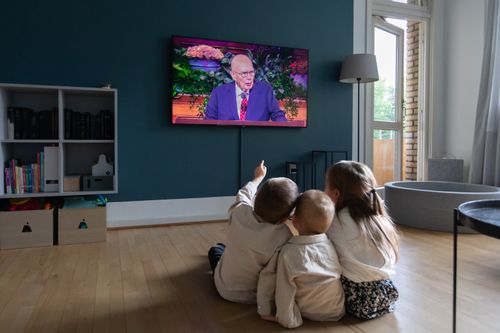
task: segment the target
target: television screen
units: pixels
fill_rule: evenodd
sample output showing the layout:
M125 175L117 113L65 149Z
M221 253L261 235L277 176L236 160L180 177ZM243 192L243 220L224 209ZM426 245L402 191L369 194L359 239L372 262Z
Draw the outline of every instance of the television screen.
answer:
M172 62L172 124L181 124L267 126L306 127L307 117L308 50L304 49L194 38L174 36L172 40L173 49Z

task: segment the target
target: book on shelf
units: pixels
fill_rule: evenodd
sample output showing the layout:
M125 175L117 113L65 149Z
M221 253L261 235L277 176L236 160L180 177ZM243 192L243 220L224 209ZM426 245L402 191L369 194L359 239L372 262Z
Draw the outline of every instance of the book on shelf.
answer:
M78 138L81 139L90 139L90 122L87 122L87 116L90 117L90 113L88 112L84 112L86 113L80 113L79 116L79 129Z
M9 167L5 167L4 170L4 175L5 193L8 194L13 194L13 185L12 176L12 169Z
M14 115L14 133L15 139L23 139L24 130L23 127L23 114L25 111L30 112L24 108L12 108Z
M72 139L72 129L71 131L72 117L73 111L70 109L65 108L64 111L64 138L67 139Z
M33 109L24 107L7 107L8 117L8 139L25 140L50 139L58 139L58 113L57 108L52 108L52 110L48 110L34 111Z
M57 132L58 134L57 108L53 108L52 110L43 110L39 112L39 139L57 139L58 137Z
M40 186L40 192L44 192L45 190L45 185L44 187L45 179L45 169L44 165L45 161L44 152L38 152L37 155L37 164L39 165L39 169L40 179L39 178Z
M7 110L7 138L8 140L12 140L15 138L14 135L14 108L10 107L8 107Z
M114 137L114 123L113 112L109 110L102 110L98 113L83 112L79 112L69 109L65 109L64 114L64 139L83 140L112 140Z
M5 193L10 194L16 194L29 193L34 191L33 187L33 183L34 177L31 172L33 165L31 164L25 164L21 161L13 159L6 162L6 166L4 169L4 175Z
M58 109L57 107L53 107L50 113L51 121L51 128L50 126L51 134L51 138L54 139L58 139L58 135L59 131L58 126Z
M104 139L111 140L114 138L114 129L113 124L114 120L113 119L113 113L109 110L101 110L101 114L103 114L104 131L103 136Z
M14 158L10 160L6 161L4 169L4 176L5 194L13 194L34 193L45 192L46 188L44 185L46 176L44 172L45 168L44 164L46 160L45 157L45 151L49 150L50 168L53 164L57 165L57 170L49 173L50 185L55 184L55 186L48 186L49 191L58 191L58 147L44 147L44 151L36 153L36 160L32 163L28 163L24 161Z
M21 139L31 139L31 131L33 114L33 110L28 108L23 108L25 109L17 109L21 114L20 118L21 120L22 125L21 135Z
M23 167L15 165L13 171L14 169L15 176L16 182L15 180L16 189L16 193L19 194L23 194L24 192L24 178L22 174L22 168Z

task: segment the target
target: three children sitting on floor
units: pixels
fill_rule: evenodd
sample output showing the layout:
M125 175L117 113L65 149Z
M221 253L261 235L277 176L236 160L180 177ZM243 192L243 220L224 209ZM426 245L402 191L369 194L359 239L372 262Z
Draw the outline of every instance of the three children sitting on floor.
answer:
M335 321L341 318L345 311L360 318L371 319L393 311L398 292L388 275L398 258L399 251L397 231L374 189L376 182L371 170L363 164L352 161L341 161L328 170L326 181L326 194L316 190L307 191L300 195L296 184L288 178L270 178L257 189L268 171L263 161L255 168L254 179L239 190L235 202L229 210L229 231L226 245L218 244L210 249L209 258L217 290L224 299L235 302L257 304L259 313L263 319L275 321L288 328L299 327L302 323L302 317L322 321ZM291 219L293 226L288 227L286 222Z

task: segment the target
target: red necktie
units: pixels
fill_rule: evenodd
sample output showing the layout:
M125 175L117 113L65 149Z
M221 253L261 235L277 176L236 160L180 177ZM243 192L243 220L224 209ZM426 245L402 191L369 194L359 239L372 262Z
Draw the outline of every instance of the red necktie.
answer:
M241 101L240 116L240 120L244 120L246 119L246 115L248 104L247 94L246 93L242 93L241 96L242 97Z

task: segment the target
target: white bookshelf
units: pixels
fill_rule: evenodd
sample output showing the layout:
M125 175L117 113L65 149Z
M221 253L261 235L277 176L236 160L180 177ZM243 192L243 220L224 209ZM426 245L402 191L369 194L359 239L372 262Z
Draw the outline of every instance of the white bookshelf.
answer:
M0 179L0 198L89 195L96 194L109 194L118 192L118 153L117 140L118 136L117 119L117 90L109 88L95 88L14 84L0 83L0 168L2 172ZM4 168L9 160L16 159L29 163L36 163L36 154L48 146L57 147L59 159L57 185L58 190L34 193L10 194L6 192ZM56 110L57 128L53 124L55 137L45 138L29 138L9 132L8 107L15 108L31 108L35 113L45 110ZM82 177L91 175L92 165L96 163L100 154L105 154L113 163L113 186L107 190L68 192L64 191L64 177L78 175ZM87 139L68 137L68 123L65 119L65 111L69 109L78 114L88 114L96 119L102 110L107 110L107 129L112 128L111 133L103 127L98 134L103 136L96 139L97 135L90 137L90 131L85 127L88 132Z

